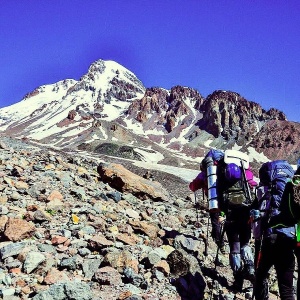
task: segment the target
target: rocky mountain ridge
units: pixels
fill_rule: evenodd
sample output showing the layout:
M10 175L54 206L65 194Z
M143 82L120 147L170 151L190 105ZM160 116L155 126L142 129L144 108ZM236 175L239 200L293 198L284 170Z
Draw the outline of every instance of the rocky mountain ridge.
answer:
M209 148L234 149L241 149L249 154L253 162L258 165L268 160L283 158L294 164L299 156L299 139L300 123L287 121L284 113L273 108L266 111L257 103L247 100L236 92L216 90L205 98L196 90L189 87L175 86L168 90L157 87L145 88L140 80L131 72L116 62L99 60L91 65L87 73L78 80L69 79L50 85L43 86L26 95L23 100L9 107L0 109L0 129L4 134L18 138L25 138L61 149L69 148L96 151L125 146L131 148L130 152L139 151L139 155L134 154L135 158L143 159L142 151L157 153L172 164L193 165L197 169L199 162ZM284 143L278 140L277 132L271 131L275 128L284 128Z

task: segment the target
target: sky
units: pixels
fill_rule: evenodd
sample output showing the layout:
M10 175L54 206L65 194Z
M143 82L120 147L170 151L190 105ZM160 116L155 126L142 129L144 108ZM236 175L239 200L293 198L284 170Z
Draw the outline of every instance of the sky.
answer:
M87 71L91 63L99 59L114 60L134 73L141 80L145 87L160 87L169 89L177 84L197 89L202 96L206 97L216 90L227 90L236 92L248 100L258 103L266 110L274 107L284 112L290 121L300 122L300 99L299 95L300 77L300 0L239 0L80 0L27 0L0 0L0 108L19 102L27 93L42 85L49 84L68 78L79 80Z

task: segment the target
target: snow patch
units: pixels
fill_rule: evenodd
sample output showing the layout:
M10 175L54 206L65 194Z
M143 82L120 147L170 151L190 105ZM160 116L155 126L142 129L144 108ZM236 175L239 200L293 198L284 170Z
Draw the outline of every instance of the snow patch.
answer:
M162 154L157 152L151 153L149 151L145 151L139 148L134 148L134 151L141 154L143 157L145 162L150 163L156 163L162 160L165 157Z
M255 161L263 163L269 161L271 161L262 153L258 153L253 147L249 147L248 149L248 153L250 160L250 161L257 160Z

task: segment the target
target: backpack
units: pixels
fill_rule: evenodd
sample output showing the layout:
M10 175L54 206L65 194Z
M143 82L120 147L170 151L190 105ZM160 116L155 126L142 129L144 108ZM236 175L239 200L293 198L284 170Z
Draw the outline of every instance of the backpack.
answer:
M274 160L276 161L267 162L263 164L259 170L259 175L260 183L256 193L258 204L259 216L252 224L253 235L255 239L260 239L267 228L271 217L279 214L279 209L281 202L282 196L287 184L293 177L294 171L291 165L285 160ZM278 231L285 233L285 229L278 229ZM271 229L269 229L269 233L271 233Z
M291 180L286 184L286 187L283 196L283 200L281 201L280 208L282 215L286 216L289 220L292 220L298 223L300 222L300 168L299 166Z
M248 155L242 152L234 150L226 150L225 152L221 150L212 149L206 155L201 164L202 169L206 170L208 183L208 192L209 208L210 210L222 208L220 209L226 209L228 205L234 206L247 205L253 201L250 192L249 187L245 173L245 169L249 169L249 159Z
M218 166L218 180L219 192L224 205L231 209L238 206L249 206L252 202L252 196L250 190L249 184L247 179L245 171L249 170L249 159L248 155L242 152L235 150L226 150L224 154L224 158L220 162Z
M278 208L280 205L281 198L287 182L293 178L294 171L291 165L285 160L277 160L264 163L259 170L260 186L266 186L270 193L270 199L267 199L271 202L270 205L274 208Z

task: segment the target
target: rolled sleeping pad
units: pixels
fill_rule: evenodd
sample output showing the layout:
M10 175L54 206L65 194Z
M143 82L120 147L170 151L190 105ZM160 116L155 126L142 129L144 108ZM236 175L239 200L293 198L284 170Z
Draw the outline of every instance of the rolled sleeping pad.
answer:
M207 169L207 176L208 190L208 194L209 210L213 212L214 211L218 211L219 209L218 205L217 188L217 167L214 163L213 159L210 157L205 158L205 162Z

